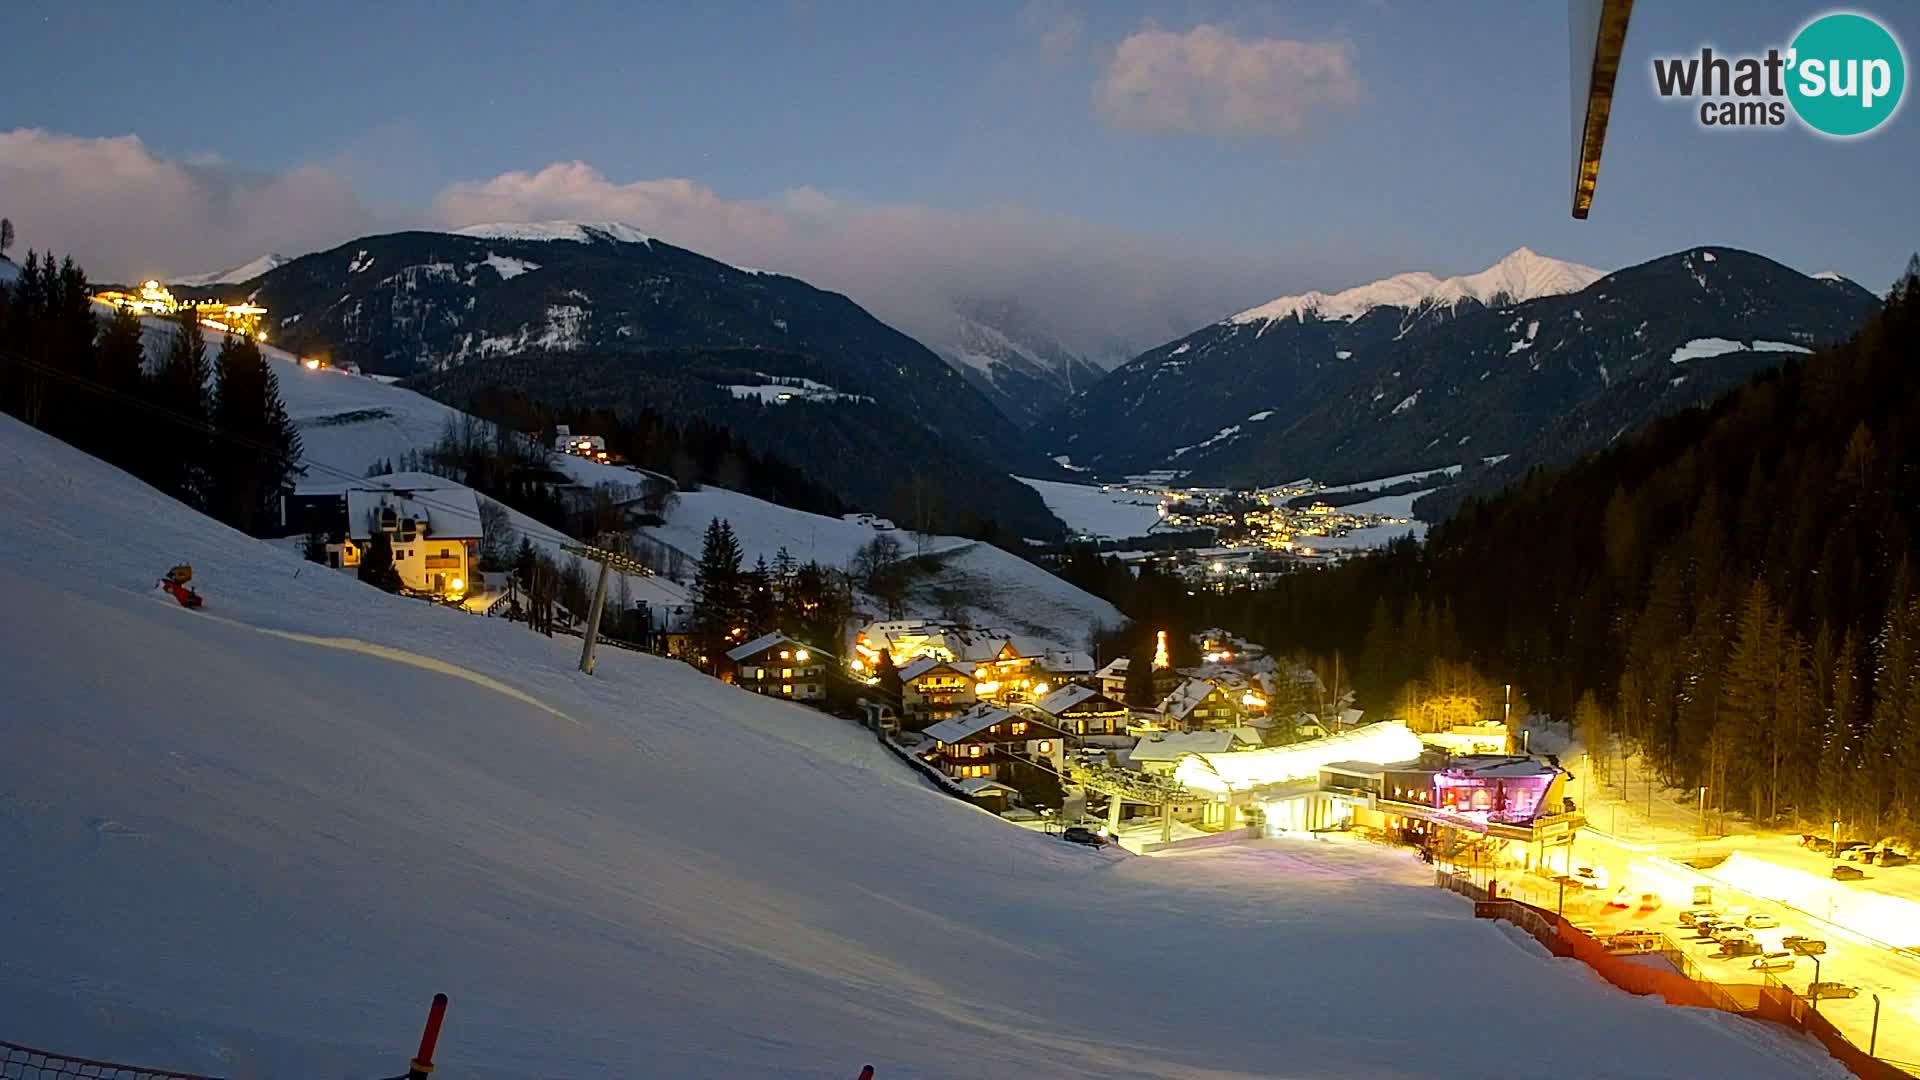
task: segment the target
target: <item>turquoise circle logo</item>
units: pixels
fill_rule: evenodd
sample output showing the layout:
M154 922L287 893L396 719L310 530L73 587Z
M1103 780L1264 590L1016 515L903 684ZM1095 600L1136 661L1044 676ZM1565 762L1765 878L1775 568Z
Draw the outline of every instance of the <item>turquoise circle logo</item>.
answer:
M1904 57L1898 42L1888 30L1871 18L1853 13L1837 13L1819 17L1802 29L1791 43L1788 97L1797 115L1810 127L1826 135L1845 138L1866 134L1881 125L1896 112L1904 92Z

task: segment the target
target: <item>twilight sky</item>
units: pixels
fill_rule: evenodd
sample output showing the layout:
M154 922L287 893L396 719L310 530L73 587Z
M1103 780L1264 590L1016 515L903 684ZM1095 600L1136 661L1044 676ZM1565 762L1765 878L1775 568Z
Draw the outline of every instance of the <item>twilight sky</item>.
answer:
M1043 0L872 3L760 0L652 3L262 5L171 9L74 1L1 9L0 205L27 246L72 251L99 279L218 269L263 253L320 250L369 231L530 218L619 219L721 259L793 273L846 292L903 325L927 318L955 293L1020 295L1042 310L1075 345L1097 348L1101 333L1155 341L1284 292L1337 288L1404 270L1470 273L1520 245L1611 270L1701 242L1747 247L1808 272L1835 269L1880 292L1920 242L1913 190L1920 150L1911 107L1870 138L1838 143L1797 129L1705 132L1689 106L1654 98L1650 56L1780 45L1826 5L1763 1L1638 5L1592 220L1570 219L1566 7L1539 0L1476 3ZM1874 0L1857 9L1882 18L1913 52L1920 16L1906 5Z

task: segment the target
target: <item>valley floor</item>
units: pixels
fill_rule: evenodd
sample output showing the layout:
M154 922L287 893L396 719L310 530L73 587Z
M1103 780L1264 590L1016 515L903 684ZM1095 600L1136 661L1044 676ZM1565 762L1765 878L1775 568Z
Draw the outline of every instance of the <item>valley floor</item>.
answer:
M574 671L575 642L381 593L203 519L110 468L0 417L0 651L7 657L0 748L0 1037L81 1055L236 1076L388 1076L402 1067L430 993L451 994L439 1076L849 1076L871 1061L881 1077L1474 1077L1517 1070L1566 1077L1845 1077L1818 1046L1758 1022L1626 996L1569 963L1545 960L1441 890L1403 852L1281 841L1153 860L1087 851L1006 823L927 789L862 730L825 714L736 691L678 663L608 649L592 679ZM159 572L188 561L208 606L187 612L152 587Z

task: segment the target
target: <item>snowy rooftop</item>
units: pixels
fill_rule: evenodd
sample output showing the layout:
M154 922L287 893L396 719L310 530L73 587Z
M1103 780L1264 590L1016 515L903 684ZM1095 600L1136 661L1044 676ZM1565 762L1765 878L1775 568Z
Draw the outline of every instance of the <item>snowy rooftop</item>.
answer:
M932 725L925 729L924 734L938 741L950 744L960 742L997 724L1017 719L1013 714L1005 710L989 706L980 706L967 712Z
M1130 760L1136 763L1147 762L1173 762L1187 754L1228 753L1237 742L1247 742L1243 737L1230 730L1219 730L1185 733L1168 733L1141 739L1130 752Z
M761 636L729 650L726 655L732 660L739 662L783 643L791 644L795 649L804 649L810 647L776 631Z
M1104 698L1097 690L1078 684L1071 684L1054 690L1035 703L1040 710L1056 716L1068 709L1095 698ZM1113 704L1118 708L1118 703Z
M1199 678L1191 678L1167 696L1161 704L1161 710L1167 714L1179 719L1185 719L1204 701L1218 689L1214 684Z
M1418 756L1422 747L1419 738L1402 724L1385 722L1296 744L1237 753L1207 754L1181 762L1174 776L1190 789L1223 794L1276 784L1316 778L1320 767L1328 762L1361 759L1402 760Z
M902 667L898 673L902 681L909 681L939 669L949 670L968 678L974 677L970 666L942 660L937 657L921 657Z
M482 534L478 500L474 490L443 478L423 473L398 473L369 479L346 491L349 536L356 540L371 539L374 510L392 509L400 519L413 519L425 523L429 537L441 538L478 539Z

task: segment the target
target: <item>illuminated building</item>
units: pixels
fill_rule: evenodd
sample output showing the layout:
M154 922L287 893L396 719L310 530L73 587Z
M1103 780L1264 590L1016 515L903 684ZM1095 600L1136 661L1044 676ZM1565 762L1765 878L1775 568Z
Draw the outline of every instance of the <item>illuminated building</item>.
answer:
M817 701L826 698L826 659L813 647L774 631L729 650L725 655L733 666L736 685L759 694L799 701Z

